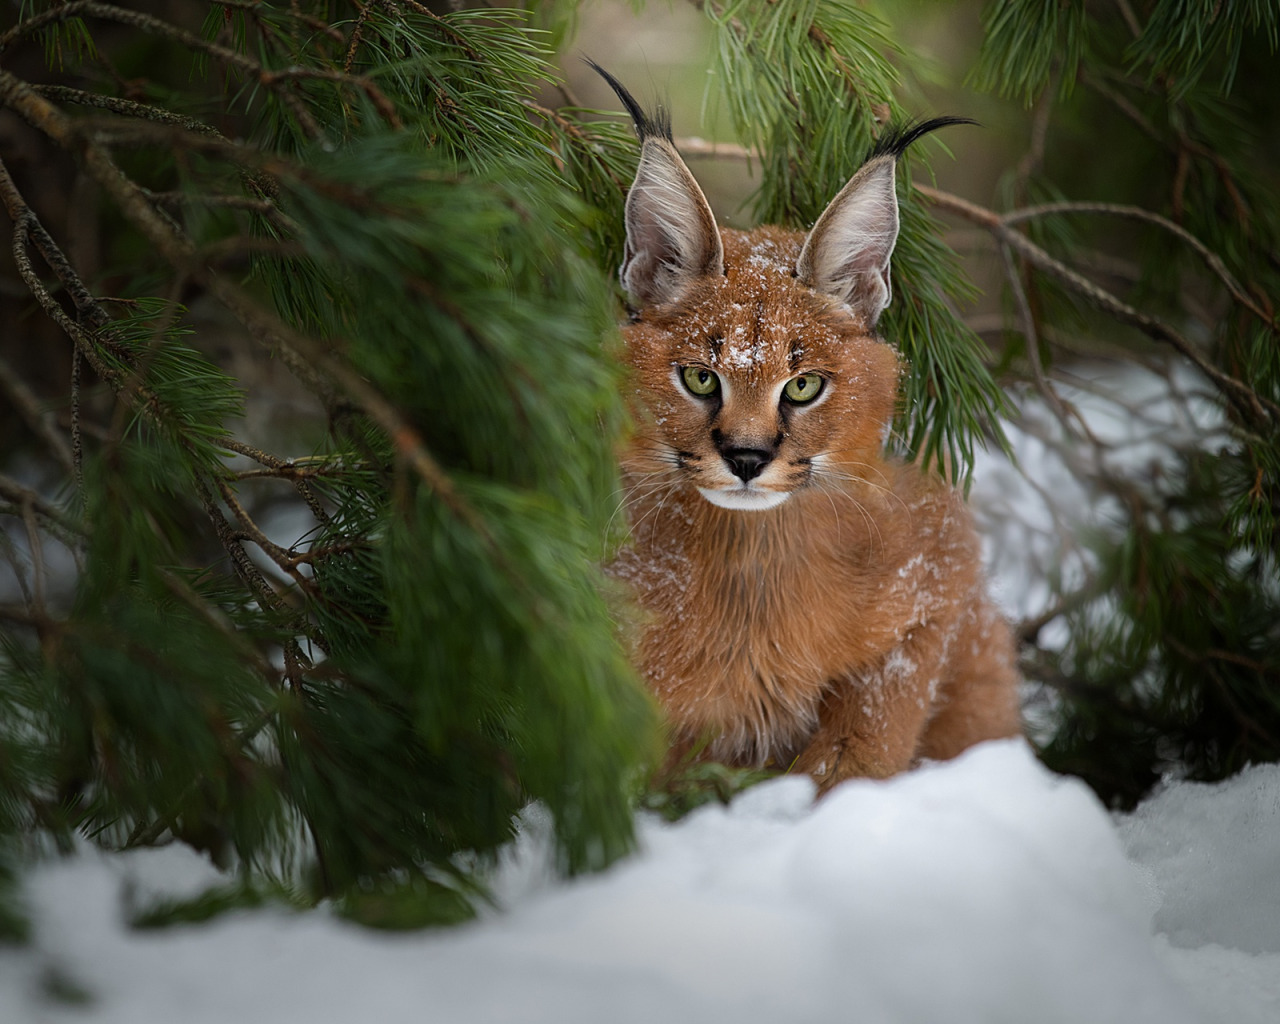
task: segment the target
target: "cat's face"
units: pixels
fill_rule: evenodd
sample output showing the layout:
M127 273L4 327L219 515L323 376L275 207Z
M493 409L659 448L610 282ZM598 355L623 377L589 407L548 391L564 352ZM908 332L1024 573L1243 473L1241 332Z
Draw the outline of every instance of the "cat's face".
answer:
M899 366L891 348L873 339L863 319L851 308L802 284L793 273L804 237L774 228L749 233L723 231L723 273L698 280L675 302L649 308L625 332L640 421L624 462L630 472L654 483L688 484L716 506L751 511L773 508L800 491L844 482L875 461L893 408Z
M753 232L720 231L705 196L673 145L668 119L646 115L622 85L597 66L631 114L641 142L640 162L625 204L626 243L619 278L640 314L625 332L641 409L640 424L623 465L639 481L632 500L665 495L669 486L688 483L715 506L754 512L774 508L806 488L863 479L876 459L896 396L897 362L892 350L873 338L875 323L892 298L890 261L899 231L895 162L913 139L957 119L943 118L884 131L867 159L829 204L807 235L766 227Z

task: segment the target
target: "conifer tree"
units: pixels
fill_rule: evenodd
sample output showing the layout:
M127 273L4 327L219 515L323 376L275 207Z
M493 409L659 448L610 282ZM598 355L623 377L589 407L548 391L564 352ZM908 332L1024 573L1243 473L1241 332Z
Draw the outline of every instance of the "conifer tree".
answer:
M618 528L610 451L623 419L611 360L624 193L637 153L625 122L540 99L558 88L554 44L567 51L574 3L537 5L538 11L442 10L415 0L199 0L126 6L92 0L25 0L15 24L0 27L0 106L25 124L0 151L0 194L13 227L0 381L8 407L0 482L0 555L14 582L0 597L0 936L22 933L13 882L37 852L84 837L110 848L180 839L240 872L225 900L334 898L361 920L394 925L465 915L490 858L531 798L550 808L564 869L598 868L630 846L630 802L656 742L654 717L625 664L596 567ZM1025 624L1029 675L1057 687L1050 763L1080 772L1105 794L1131 799L1170 763L1208 777L1278 753L1276 532L1280 374L1274 311L1277 211L1249 118L1238 88L1275 48L1276 13L1265 5L995 3L988 5L981 85L1034 102L1032 160L1011 182L1005 213L908 181L892 308L882 325L909 361L895 444L964 484L978 443L1002 444L1000 421L1015 409L992 378L993 353L962 319L971 291L929 208L979 224L1008 257L1010 311L997 369L1023 403L1039 402L1058 418L1063 447L1092 445L1057 388L1069 370L1068 332L1136 361L1164 353L1193 367L1229 426L1220 444L1196 437L1177 450L1180 471L1136 481L1093 459L1079 470L1126 513L1084 580L1069 580L1044 620ZM856 167L885 121L904 117L885 28L870 8L834 0L704 0L721 88L740 141L760 159L759 219L805 227ZM1135 150L1090 154L1097 174L1054 179L1057 139L1069 155L1104 118L1127 121ZM1119 292L1093 270L1091 251L1127 256L1142 271ZM302 412L284 427L266 419L265 394L283 390ZM1066 647L1040 649L1039 626L1059 616L1071 625Z
M1041 4L1024 0L998 0L985 6L983 47L973 79L978 86L1023 100L1031 108L1029 154L1008 178L999 213L952 201L949 208L988 231L1006 259L1009 306L1006 358L1021 368L1024 414L1063 455L1108 526L1088 538L1093 553L1059 578L1056 600L1044 615L1024 625L1028 674L1048 685L1052 698L1042 755L1051 766L1083 776L1105 799L1129 806L1163 775L1218 779L1253 761L1280 759L1280 323L1274 303L1280 294L1280 209L1274 126L1280 8L1266 3L1200 4L1179 1ZM1143 428L1120 442L1089 428L1069 398L1081 385L1077 364L1102 358L1122 382L1125 363L1165 378L1155 411L1121 395L1114 400L1119 413ZM1065 622L1065 642L1036 643L1053 619Z
M553 77L543 40L517 11L438 14L420 3L186 3L147 10L80 1L28 4L1 38L0 103L27 123L40 166L5 157L0 189L13 226L13 270L26 292L22 323L39 311L60 327L65 383L42 392L16 364L1 373L35 468L12 462L0 482L15 592L6 596L0 675L0 825L6 872L39 832L68 847L77 833L113 848L177 838L238 869L244 894L290 887L299 898L334 897L361 919L384 923L450 919L466 911L478 881L473 869L512 835L514 817L531 798L549 807L564 869L599 868L630 847L632 789L654 746L654 717L621 653L597 571L610 529L613 441L620 423L618 387L607 353L615 316L611 285L583 246L592 212L570 185L556 148L573 125L532 102L534 86ZM315 411L288 439L247 433L254 370L235 378L216 362L216 339L228 335L256 361L286 365ZM75 180L89 202L67 213L102 226L101 264L91 276L46 213L27 197L41 186L36 171ZM283 538L262 517L286 492L302 525ZM70 588L50 576L52 546L74 558Z

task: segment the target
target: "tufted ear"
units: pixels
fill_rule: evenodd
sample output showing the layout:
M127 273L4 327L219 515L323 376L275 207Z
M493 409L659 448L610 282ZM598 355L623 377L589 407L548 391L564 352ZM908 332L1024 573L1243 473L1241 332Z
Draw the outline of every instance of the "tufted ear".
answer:
M615 78L594 63L588 62L609 83L630 114L641 143L641 156L635 179L629 191L625 209L626 245L620 276L624 288L640 307L676 301L697 278L723 274L723 247L715 220L706 198L672 143L670 123L661 108L653 119L646 115L632 96Z
M830 294L862 313L869 327L873 327L892 298L890 262L899 232L899 218L896 191L896 161L908 146L922 135L949 124L972 123L968 119L945 117L885 130L867 160L823 212L808 235L796 265L797 278L815 290Z
M864 164L823 212L808 236L797 262L797 278L815 290L832 295L862 313L869 327L873 326L891 300L890 259L900 230L895 184L895 157L880 156Z

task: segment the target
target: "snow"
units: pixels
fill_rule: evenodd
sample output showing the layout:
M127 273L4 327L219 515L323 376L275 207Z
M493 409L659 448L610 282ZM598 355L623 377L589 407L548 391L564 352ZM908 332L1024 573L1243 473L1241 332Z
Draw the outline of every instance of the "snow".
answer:
M1021 741L1002 741L888 781L848 782L817 803L807 778L784 777L748 790L727 807L707 806L674 825L642 817L641 851L603 874L564 882L552 878L545 817L532 807L493 881L501 907L452 930L397 934L366 931L320 910L300 913L271 909L232 913L207 924L141 932L124 927L125 910L166 893L191 895L218 879L208 862L179 846L115 856L86 851L35 870L26 887L36 926L31 946L0 952L0 1021L105 1024L370 1021L529 1022L861 1022L1259 1022L1280 1020L1280 887L1274 883L1280 840L1280 766L1255 767L1220 785L1171 783L1129 815L1112 816L1079 781L1051 775ZM46 994L51 983L89 995L87 1006L57 1001Z
M532 806L491 882L499 905L474 922L448 930L390 934L360 929L322 908L308 912L265 909L228 914L202 925L136 932L125 925L130 911L165 895L196 895L222 879L204 858L180 846L110 856L88 849L30 871L25 888L35 934L27 947L0 948L0 1024L323 1024L352 1021L565 1024L681 1022L919 1024L1103 1024L1280 1024L1280 766L1255 766L1216 786L1168 780L1131 814L1111 814L1080 782L1048 773L1024 743L1005 740L884 782L850 781L815 803L810 780L788 776L754 787L726 807L706 806L676 824L642 816L639 851L603 874L566 881L553 877L547 815ZM1051 424L1025 405L1023 428L1012 432L1017 456L1034 483L991 457L979 465L973 496L976 515L1001 542L988 546L999 598L1010 614L1033 615L1045 605L1047 571L1087 572L1087 554L1071 538L1076 530L1106 528L1108 509L1078 489ZM1085 388L1068 396L1105 438L1128 444L1122 416L1107 428L1104 397ZM1170 404L1145 407L1152 437L1176 430ZM1131 400L1138 383L1125 379L1112 384Z

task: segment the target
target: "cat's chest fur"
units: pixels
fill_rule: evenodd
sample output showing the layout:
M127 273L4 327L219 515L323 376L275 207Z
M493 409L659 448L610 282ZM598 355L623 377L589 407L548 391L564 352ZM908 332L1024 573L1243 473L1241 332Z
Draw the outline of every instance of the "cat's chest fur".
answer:
M635 661L673 720L683 723L686 743L710 736L714 757L742 763L785 760L813 732L825 694L837 686L881 685L870 678L888 655L922 625L950 630L977 586L972 538L963 509L950 493L918 477L909 467L896 469L893 489L854 488L797 495L781 507L747 516L717 508L694 493L666 494L632 509L633 538L608 569L630 587L639 611Z

